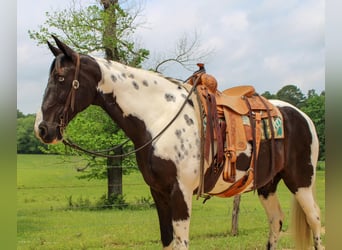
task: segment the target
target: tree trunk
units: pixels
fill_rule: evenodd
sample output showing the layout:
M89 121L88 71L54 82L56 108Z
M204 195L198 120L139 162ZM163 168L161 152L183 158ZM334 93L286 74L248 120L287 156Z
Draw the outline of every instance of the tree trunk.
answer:
M237 195L235 196L234 197L233 205L232 218L232 223L231 234L232 236L236 236L238 233L238 221L239 209L240 205L241 195Z
M101 0L102 6L103 4L104 11L108 13L110 22L105 22L105 29L103 35L103 43L105 50L106 59L111 60L120 61L119 54L117 46L112 47L108 39L117 39L117 35L116 33L117 29L116 14L115 8L111 8L115 5L118 4L118 0ZM122 158L107 158L107 171L108 193L108 199L114 195L122 195ZM114 150L114 154L122 154L122 146Z
M101 0L101 2L104 8L104 11L108 13L108 17L109 22L105 22L105 24L103 36L103 44L105 48L106 59L110 60L119 61L120 63L120 56L118 47L112 45L113 43L109 41L112 40L117 40L117 20L115 8L112 6L119 5L118 0Z
M107 158L107 181L108 191L107 195L109 200L114 194L115 196L123 194L122 189L122 159L121 157L119 158ZM122 147L119 147L113 151L115 155L122 154Z

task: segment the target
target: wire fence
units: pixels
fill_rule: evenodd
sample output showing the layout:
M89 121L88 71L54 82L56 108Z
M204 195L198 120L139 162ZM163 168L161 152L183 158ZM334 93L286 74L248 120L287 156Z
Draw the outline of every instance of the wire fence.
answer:
M26 165L18 168L18 179L17 190L18 204L17 208L18 220L19 244L22 246L35 244L43 238L47 238L57 232L64 235L54 241L56 245L63 245L62 239L71 233L82 232L86 228L92 233L106 234L106 230L112 232L126 231L124 233L133 232L141 225L155 234L146 236L147 240L159 238L158 225L158 217L151 194L139 171L135 171L123 176L123 197L120 197L112 203L108 205L107 188L107 180L97 180L91 181L75 178L80 174L76 169L84 163L75 161L67 166L61 162L40 164L34 167ZM193 202L192 223L195 237L203 237L207 239L220 237L225 238L231 227L233 207L233 199L225 199L215 198L209 200L203 205L201 200ZM266 216L256 194L251 192L246 197L242 196L239 214L239 229L244 240L245 234L254 234L252 230L258 230L263 233L260 240L262 245L267 240L268 228ZM290 202L281 202L286 218L290 217ZM286 190L287 196L280 197L283 201L289 200L290 193ZM294 244L286 242L282 245L290 249ZM138 169L137 165L124 168ZM109 166L109 168L121 168L121 166ZM203 233L198 233L200 227ZM288 229L287 223L283 228ZM114 237L112 241L119 241ZM160 245L159 240L155 245ZM129 233L129 237L135 237ZM138 240L133 244L139 244ZM114 188L119 186L115 183Z

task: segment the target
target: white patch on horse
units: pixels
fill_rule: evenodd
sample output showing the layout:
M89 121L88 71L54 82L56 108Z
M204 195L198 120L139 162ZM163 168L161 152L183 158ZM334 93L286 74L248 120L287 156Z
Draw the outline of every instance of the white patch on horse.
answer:
M182 87L158 74L153 72L121 65L112 61L109 68L105 66L107 60L96 58L102 73L102 78L98 85L98 90L104 93L112 93L125 116L133 116L144 122L147 130L151 134L152 138L159 134L175 116L179 111L185 100L182 96L187 96L188 92ZM162 159L171 160L177 165L178 176L189 178L189 172L191 180L186 180L194 189L198 184L198 174L193 173L198 173L200 157L192 157L200 154L200 146L197 135L199 134L198 121L193 108L191 105L185 105L179 116L168 128L154 143L154 154ZM125 77L117 77L116 81L112 81L112 75ZM137 85L132 84L133 80ZM192 129L187 129L190 125ZM141 86L137 89L136 85Z
M43 118L43 114L41 110L42 109L39 109L36 114L35 122L34 127L34 132L36 137L39 138L39 139L43 144L44 142L39 135L39 127L40 123L44 120ZM56 144L60 141L56 138L54 140L49 143L50 144Z
M237 157L241 155L241 154L245 154L247 157L251 157L252 155L252 145L249 143L247 143L246 149L243 151L237 151Z
M43 120L43 114L41 110L42 109L39 109L36 114L35 122L34 127L34 131L37 138L40 138L39 133L39 126L40 124Z
M189 234L190 218L187 220L182 220L174 221L172 222L174 230L174 236L175 234L173 245L173 249L188 249L189 245Z

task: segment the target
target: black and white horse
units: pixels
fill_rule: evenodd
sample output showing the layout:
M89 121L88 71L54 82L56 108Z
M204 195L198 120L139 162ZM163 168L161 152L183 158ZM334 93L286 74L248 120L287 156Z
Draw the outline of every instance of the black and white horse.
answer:
M48 44L55 57L51 66L49 79L42 102L41 111L36 114L35 133L40 140L47 144L56 143L63 139L63 130L74 116L92 104L101 106L134 143L135 149L147 144L135 153L138 165L145 181L149 187L157 208L159 219L161 239L164 249L189 249L189 233L193 193L200 183L201 138L199 120L194 108L194 101L187 100L188 91L182 83L176 83L156 73L126 66L116 62L79 54L56 38L57 47ZM302 244L301 250L311 239L306 232L312 231L315 249L322 249L320 234L321 226L319 209L313 197L313 192L318 154L318 141L314 125L307 115L287 103L275 100L271 102L278 107L283 117L285 138L276 142L276 162L281 165L282 170L275 175L272 181L257 189L258 196L267 214L270 228L267 249L275 249L284 218L276 193L277 184L282 179L295 198L294 205L303 216L296 220L296 225L300 225L306 230L299 230L296 234ZM247 150L238 153L237 168L238 177L244 175L244 167L239 166L239 157L251 159L252 146L248 145ZM259 171L263 171L262 166L266 164L262 159L269 159L269 150L263 150L264 143L260 145ZM224 182L221 177L211 191L215 193L225 190L232 183ZM171 123L170 122L180 110L178 117ZM161 134L160 133L169 124L168 128Z

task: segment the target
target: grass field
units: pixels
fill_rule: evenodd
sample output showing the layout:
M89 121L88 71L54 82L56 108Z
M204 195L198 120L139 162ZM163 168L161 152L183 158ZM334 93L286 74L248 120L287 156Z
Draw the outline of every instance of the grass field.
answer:
M78 173L75 168L83 165L75 159L72 163L63 163L57 156L41 155L18 155L17 160L17 249L161 249L157 214L154 208L146 209L108 210L74 210L68 209L68 202L71 196L73 200L88 200L93 203L106 193L106 180L89 181L77 179ZM239 220L239 234L235 237L230 236L231 218L233 199L212 198L204 204L194 197L190 236L190 247L195 250L230 249L234 250L245 249L265 249L268 232L268 228L266 216L256 194L250 192L242 196L241 200ZM125 176L123 190L125 199L128 203L133 203L142 198L150 197L148 186L144 182L139 172L134 172L129 175ZM278 190L279 198L286 217L281 238L278 245L278 249L293 249L293 242L289 232L289 226L291 195L281 182ZM325 171L317 171L316 196L321 210L323 227L325 223ZM325 238L323 234L323 243Z

